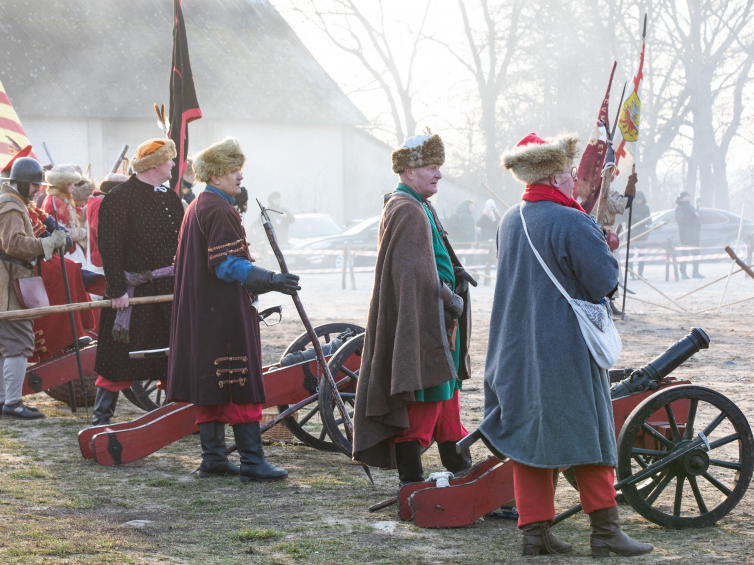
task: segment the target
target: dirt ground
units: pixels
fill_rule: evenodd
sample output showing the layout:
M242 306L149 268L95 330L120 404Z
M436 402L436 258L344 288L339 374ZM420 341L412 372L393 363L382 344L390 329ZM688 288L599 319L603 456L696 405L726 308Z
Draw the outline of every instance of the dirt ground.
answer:
M580 514L556 526L556 534L574 544L574 552L564 557L520 558L520 534L513 521L488 517L470 527L450 530L424 530L399 521L393 506L370 515L366 507L396 494L396 471L372 470L377 485L372 488L360 467L343 456L299 446L275 445L264 448L270 461L287 469L291 475L285 483L241 485L232 479L198 479L189 474L200 461L198 438L191 435L140 461L116 467L103 467L80 456L75 434L87 424L83 411L72 416L65 406L42 394L25 399L46 412L48 419L33 423L0 421L0 564L56 563L205 563L209 564L264 563L447 563L590 562L587 518ZM696 327L704 328L713 343L673 373L732 398L751 423L754 412L752 381L753 300L715 311L724 283L717 283L674 304L640 281L629 282L636 298L672 308L677 312L629 299L626 320L618 322L624 350L616 367L640 367ZM665 529L644 519L625 503L620 506L621 519L628 534L657 547L648 557L612 560L616 563L754 563L754 497L750 491L728 515L711 527L687 530ZM358 274L356 290L342 290L339 275L304 276L302 298L314 325L341 320L365 325L372 275ZM463 421L470 430L477 426L483 411L482 383L493 287L480 285L473 293L473 376L462 396ZM266 295L264 305L284 304L284 322L262 332L265 362L272 362L303 329L288 298ZM674 299L729 271L727 263L701 266L705 281L664 282L664 267L647 267L644 274L652 284ZM724 303L754 296L754 281L739 273L732 278ZM555 498L559 512L578 502L578 493L561 479ZM115 421L127 421L143 413L121 398ZM436 448L424 455L425 473L441 470ZM716 490L707 483L700 485L705 499L715 498ZM482 445L473 446L475 461L487 456ZM687 485L684 503L694 504Z

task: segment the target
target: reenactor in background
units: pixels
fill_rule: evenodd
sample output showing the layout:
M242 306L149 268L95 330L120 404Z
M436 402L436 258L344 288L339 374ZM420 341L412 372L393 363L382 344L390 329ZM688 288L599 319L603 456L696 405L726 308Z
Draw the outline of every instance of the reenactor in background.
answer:
M95 369L98 375L93 421L94 425L108 424L114 412L120 390L130 387L134 380L165 380L167 371L167 359L161 358L131 360L128 352L168 347L170 337L171 302L131 307L129 298L173 294L173 265L184 208L176 191L161 185L170 179L176 151L173 140L153 139L143 143L137 148L131 164L134 172L127 181L114 188L103 199L99 209L98 244L107 283L106 296L112 299L112 309L103 309L101 313Z
M18 281L35 275L34 265L41 254L50 259L55 249L62 247L66 244L66 233L62 230L54 230L50 237L42 239L35 236L27 207L29 196L39 189L39 185L44 184L44 174L40 165L35 159L24 157L14 162L8 182L3 184L0 193L0 312L24 309ZM0 321L0 404L3 418L32 420L45 417L37 409L23 405L22 391L28 358L36 348L32 320L17 320L12 321Z

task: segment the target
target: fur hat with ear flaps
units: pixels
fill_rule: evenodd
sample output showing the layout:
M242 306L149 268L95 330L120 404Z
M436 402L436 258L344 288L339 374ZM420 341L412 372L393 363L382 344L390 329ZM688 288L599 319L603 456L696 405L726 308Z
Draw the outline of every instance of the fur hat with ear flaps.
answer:
M238 139L231 137L227 137L220 142L214 144L205 149L195 156L193 162L193 169L199 182L209 183L212 176L220 177L237 170L243 168L246 159L243 153Z
M135 173L140 173L153 168L159 166L176 157L177 153L175 145L172 140L160 139L151 139L138 146L131 163L132 168Z
M83 176L81 181L75 184L72 194L74 200L78 201L87 200L94 190L96 186L94 179L90 177Z
M441 137L437 134L432 134L430 129L426 128L426 134L416 135L406 140L401 147L392 152L392 169L394 173L401 174L406 167L420 167L435 164L439 166L443 166L445 158L444 144Z
M562 172L572 165L579 154L579 137L573 133L564 133L555 138L542 139L533 132L521 140L514 149L505 153L501 160L501 166L511 171L516 179L527 184L531 184Z
M45 181L51 185L51 186L64 187L65 185L78 183L82 178L81 174L76 169L74 165L68 164L59 164L61 165L56 165L49 171L45 173Z

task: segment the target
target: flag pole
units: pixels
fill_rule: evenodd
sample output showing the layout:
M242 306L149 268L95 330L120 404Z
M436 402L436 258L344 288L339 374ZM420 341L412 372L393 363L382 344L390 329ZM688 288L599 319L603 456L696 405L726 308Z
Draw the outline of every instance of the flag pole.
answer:
M628 267L630 255L632 213L633 209L633 200L629 209L628 226L628 230L626 245L626 268L624 269L624 273L623 296L621 314L621 320L625 320L625 313L627 289L628 271ZM632 167L632 174L635 174L635 163Z

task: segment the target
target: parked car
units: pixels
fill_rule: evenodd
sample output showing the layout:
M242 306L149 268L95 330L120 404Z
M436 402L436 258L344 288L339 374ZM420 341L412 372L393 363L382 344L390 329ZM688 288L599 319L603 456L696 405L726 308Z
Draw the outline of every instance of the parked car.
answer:
M295 222L289 225L289 242L293 248L298 244L328 236L333 236L342 233L343 229L332 217L325 213L294 213Z
M741 217L728 211L708 208L700 208L698 213L701 226L700 239L700 247L715 247L722 251L727 244L734 247L738 234ZM648 234L647 240L642 242L643 247L666 247L668 238L673 237L677 245L680 245L680 237L674 209L653 213L645 223L632 230L632 238L664 222L668 223ZM744 219L741 234L742 242L754 231L754 222Z
M352 247L369 246L376 246L378 229L381 216L376 216L365 220L339 234L305 240L293 245L293 250L323 251L328 250L343 250L347 240ZM303 268L342 268L343 262L343 255L330 255L323 253L322 254L300 255L292 255L288 262ZM373 265L375 261L374 257L357 257L353 260L355 265ZM297 224L292 224L292 228Z

